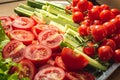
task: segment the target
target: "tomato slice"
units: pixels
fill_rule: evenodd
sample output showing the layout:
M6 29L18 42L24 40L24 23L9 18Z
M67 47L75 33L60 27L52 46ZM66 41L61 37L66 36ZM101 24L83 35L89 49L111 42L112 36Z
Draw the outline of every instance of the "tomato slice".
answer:
M39 70L39 71L35 76L34 80L63 80L65 76L65 74L64 70L60 69L62 68L50 66L48 67L47 67L43 69Z
M89 73L84 71L80 71L79 73L75 72L67 72L66 75L66 80L95 80L94 76L93 75Z
M27 45L31 43L34 39L34 35L29 31L21 30L14 30L10 32L10 38L16 40L22 41L23 43Z
M38 34L44 30L49 29L53 29L57 31L58 31L58 28L54 27L56 26L42 24L38 24L35 26L33 26L31 30L36 37L38 36Z
M10 17L6 16L1 16L0 19L2 21L2 25L4 29L6 34L9 34L10 30L11 32L13 28L12 27L12 19L11 21Z
M32 26L36 25L35 24L34 20L30 18L24 17L19 17L14 20L12 25L14 29L19 29L26 30L30 30Z
M25 47L25 46L22 42L14 40L12 41L11 41L4 47L2 52L3 58L12 58L13 61L17 62L21 61L24 57L23 54L23 50Z
M63 39L62 35L60 35L56 30L50 29L48 29L43 31L38 35L38 39L41 45L42 44L47 46L53 50L56 50L60 48L60 46L59 46L61 42Z
M76 54L72 49L64 47L61 54L62 58L63 61L66 67L71 70L76 70L74 71L79 70L87 66L88 64L88 60L83 56L79 54Z
M38 45L37 44L32 44L26 47L24 52L24 55L26 59L31 60L37 66L40 66L40 64L43 64L46 63L51 57L52 52L51 49L49 47L41 45L40 44ZM39 64L39 65L38 65Z

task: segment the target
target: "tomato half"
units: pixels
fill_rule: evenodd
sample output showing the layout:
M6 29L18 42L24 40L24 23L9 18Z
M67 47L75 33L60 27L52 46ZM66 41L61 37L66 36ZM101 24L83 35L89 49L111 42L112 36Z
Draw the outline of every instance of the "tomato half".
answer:
M43 31L38 35L38 39L40 43L40 44L45 45L52 49L53 50L57 50L61 47L59 46L61 42L63 39L62 35L60 35L56 30L50 29L48 29Z
M27 46L24 51L24 57L27 59L32 61L36 66L40 66L42 64L46 63L51 57L52 52L50 48L46 46L34 44L30 44L32 45Z
M16 29L29 30L30 30L31 27L35 25L35 23L33 19L25 17L19 17L15 19L12 24L13 28Z
M11 21L10 17L6 16L1 16L0 19L2 22L1 22L6 34L10 35L9 34L9 32L12 31L13 27L12 29L12 19Z
M22 42L14 40L12 41L11 41L4 47L2 52L3 58L12 58L13 61L17 62L21 61L24 57L23 54L23 50L25 47L25 46Z
M63 80L65 76L65 74L64 70L60 69L62 68L50 66L48 67L47 67L43 69L39 70L39 71L35 76L34 80Z
M67 72L66 75L66 80L95 80L95 77L93 75L89 73L84 71L80 71L79 73L75 72Z
M68 48L64 47L66 48L63 48L62 53L61 52L62 59L66 67L71 70L78 70L83 68L87 66L88 64L88 60L83 56L78 53L77 55L72 49Z
M34 35L29 31L21 30L14 30L10 32L10 39L19 40L17 41L22 41L23 43L27 45L31 43L34 39Z

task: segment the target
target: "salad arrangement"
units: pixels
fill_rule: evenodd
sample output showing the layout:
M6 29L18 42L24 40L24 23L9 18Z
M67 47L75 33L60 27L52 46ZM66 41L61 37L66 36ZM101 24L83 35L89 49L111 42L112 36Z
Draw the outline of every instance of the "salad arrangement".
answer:
M108 5L105 4L101 5L93 5L93 3L87 0L75 0L69 1L68 0L69 4L64 6L59 4L55 4L48 2L37 0L28 0L26 4L21 4L17 6L14 10L17 15L5 16L0 17L1 22L0 27L0 50L1 54L0 59L0 79L5 80L94 80L97 78L111 66L112 64L120 62L120 41L119 43L120 37L119 31L120 21L120 11L117 9L110 9Z

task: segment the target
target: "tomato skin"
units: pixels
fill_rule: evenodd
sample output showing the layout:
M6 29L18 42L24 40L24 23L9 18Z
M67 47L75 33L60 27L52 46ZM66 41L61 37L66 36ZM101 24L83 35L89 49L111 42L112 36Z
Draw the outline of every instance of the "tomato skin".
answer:
M93 38L95 41L99 41L103 40L106 36L107 32L106 34L106 30L104 26L102 25L94 25L91 29L91 33Z
M9 32L13 30L12 23L12 21L10 17L6 16L2 16L0 17L1 23L4 29L6 34L9 36Z
M103 4L100 6L102 10L110 10L110 8L107 4Z
M52 49L54 51L61 49L60 48L60 44L63 39L63 36L59 34L56 30L50 29L49 29L42 31L38 36L38 40L40 44L45 45Z
M88 2L88 10L92 9L93 5L93 3L89 1Z
M116 32L119 31L120 25L119 27L120 23L120 20L116 18L114 18L109 21L114 24L115 24L116 28Z
M62 54L61 52L62 59L67 68L71 70L79 70L87 66L88 62L88 60L81 55L79 55L75 54L73 50L69 48L66 48L66 47L62 49Z
M32 45L27 46L24 51L24 57L29 60L33 62L37 67L41 66L41 64L45 64L51 57L52 52L50 48L46 46L38 44L39 45L35 44L30 44Z
M76 6L72 8L72 12L74 13L80 11L80 9Z
M15 62L19 62L24 58L23 53L25 46L22 42L15 40L13 40L11 41L5 45L5 47L3 49L2 54L3 58L13 58L11 59Z
M35 23L33 19L25 17L19 17L15 19L12 24L13 28L16 29L28 30L32 29L30 28L35 25Z
M73 13L72 18L75 23L79 23L84 20L84 17L82 12L78 11Z
M115 41L117 48L120 48L120 34L116 34L112 36L112 39Z
M99 58L103 61L108 61L112 58L113 54L113 51L111 47L109 46L102 46L98 48L98 54Z
M12 30L10 33L10 39L15 40L21 41L22 42L26 45L27 45L31 44L34 39L34 35L29 31L23 30Z
M113 50L113 52L116 48L116 44L114 40L110 39L105 39L105 41L104 39L100 45L101 46L105 45L110 46Z
M110 22L106 22L102 25L106 28L107 34L107 36L110 36L116 31L116 27L114 23Z
M120 11L118 9L114 8L110 10L112 11L111 12L115 15L113 16L118 16L116 15L120 14Z
M79 34L82 36L87 36L88 34L87 30L88 26L86 25L80 25L78 29Z
M104 22L105 22L111 19L112 18L112 14L110 10L102 10L99 15L101 20Z
M48 80L60 80L58 79L63 80L65 76L65 73L63 69L62 71L62 69L58 67L49 66L47 67L43 69L43 68L39 70L37 74L35 75L34 80L40 80L38 79L45 80L45 79Z
M102 21L98 20L94 20L93 23L93 25L101 25L102 23Z
M81 12L83 12L87 10L88 8L88 0L79 0L77 5Z
M33 80L34 77L37 71L33 63L30 61L26 59L22 59L24 60L20 61L20 63L22 66L22 71L20 68L19 74L19 78L28 77L31 79L29 80Z
M72 5L73 7L77 6L79 0L72 0Z
M118 63L119 61L120 63L120 49L116 49L114 53L114 58L113 56L114 61Z

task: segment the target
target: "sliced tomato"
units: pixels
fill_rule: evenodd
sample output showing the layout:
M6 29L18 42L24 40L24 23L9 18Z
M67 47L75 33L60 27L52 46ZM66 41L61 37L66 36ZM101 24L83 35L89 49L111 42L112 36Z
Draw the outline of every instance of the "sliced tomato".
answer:
M10 17L12 21L19 17L20 16L13 14L15 15L10 15Z
M60 48L60 46L59 46L61 42L63 39L62 35L60 35L56 30L50 29L48 29L43 31L38 35L38 39L40 43L40 44L45 45L52 49L52 50L56 50Z
M17 62L21 61L24 57L23 54L23 50L25 47L25 46L22 42L14 40L12 41L11 41L4 47L2 52L3 58L12 58L13 61Z
M63 80L65 76L65 74L64 70L60 69L62 68L57 67L49 66L51 67L47 67L43 69L39 70L39 71L35 76L34 80Z
M56 26L42 24L38 24L35 26L33 26L31 30L36 37L38 37L38 34L42 31L48 29L53 29L57 31L59 30L55 27Z
M95 77L93 75L89 73L84 71L80 71L79 73L75 72L67 72L66 75L66 80L95 80Z
M32 45L27 46L24 51L24 55L26 59L31 60L35 65L39 67L40 66L42 65L40 64L43 64L47 62L51 57L52 52L50 48L46 46L34 44L30 44Z
M79 70L87 66L88 64L88 60L83 56L79 54L76 54L72 49L64 47L61 54L62 58L63 61L66 67L71 70Z
M12 19L11 21L10 17L6 16L1 16L0 19L2 21L2 25L4 29L6 34L9 34L10 30L11 32L13 28L12 27Z
M25 44L27 45L32 43L31 42L34 40L34 35L29 31L23 30L14 30L10 32L10 39L12 39L16 40L21 41Z
M19 17L15 19L12 24L13 28L16 29L29 30L31 29L31 26L32 28L35 24L34 20L30 18L24 17Z

